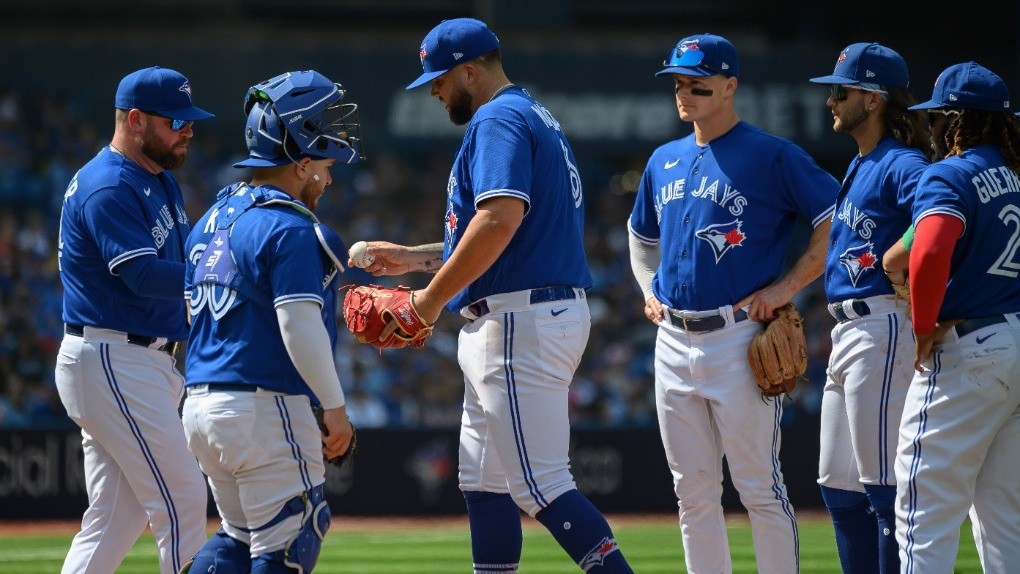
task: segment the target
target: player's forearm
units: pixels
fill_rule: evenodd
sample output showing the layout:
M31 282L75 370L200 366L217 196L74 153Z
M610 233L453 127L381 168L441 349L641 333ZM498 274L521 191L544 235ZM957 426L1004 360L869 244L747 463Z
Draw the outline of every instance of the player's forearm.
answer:
M412 271L435 273L442 267L442 258L444 247L444 243L434 243L419 246L409 247L407 254L407 263Z
M882 263L883 270L888 274L896 274L901 271L905 271L909 265L910 253L909 249L906 244L908 237L906 233L902 238L896 241L886 252L883 256ZM913 226L908 229L909 240L912 243L914 235Z
M345 404L344 394L335 368L329 336L322 321L319 305L309 301L300 301L281 305L276 308L276 312L284 345L296 369L325 409L337 408Z
M524 209L523 201L511 198L495 198L487 201L472 219L456 248L426 289L422 290L415 303L428 321L433 322L445 304L479 277L493 265L509 244L523 219Z
M779 282L790 299L805 286L821 276L824 270L831 225L831 221L827 219L814 229L810 237L808 248L796 262L787 275Z
M652 286L654 275L661 261L661 252L658 245L651 245L643 243L633 234L629 232L629 249L632 272L643 295L644 301L648 301L654 295Z
M163 299L179 299L183 290L185 265L179 262L163 260L153 255L132 258L125 261L116 267L116 271L132 292L139 296Z
M955 217L944 214L935 214L918 221L915 232L916 239L910 253L909 278L911 290L912 322L915 334L928 334L934 331L948 282L952 257L956 242L964 228L963 222Z

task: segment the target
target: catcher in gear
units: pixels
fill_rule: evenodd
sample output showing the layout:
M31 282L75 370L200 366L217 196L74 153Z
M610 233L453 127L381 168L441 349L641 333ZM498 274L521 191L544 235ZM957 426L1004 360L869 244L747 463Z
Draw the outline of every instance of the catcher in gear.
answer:
M771 398L791 393L795 387L797 380L807 369L807 348L802 315L792 303L788 303L776 310L776 318L768 323L765 328L754 336L748 349L748 361L758 385L764 395Z
M412 289L406 287L388 288L376 285L367 286L344 286L346 292L343 303L343 315L348 329L360 342L369 344L381 350L388 348L401 348L411 345L420 348L424 346L425 340L433 332L433 327L422 318L414 306Z
M331 519L324 492L325 462L352 450L355 438L345 407L345 398L334 363L339 275L347 269L339 258L348 251L338 236L319 222L313 213L331 179L333 165L355 163L361 156L355 104L343 103L346 90L315 71L287 72L251 87L244 97L248 157L234 166L255 168L250 181L234 183L221 190L209 211L197 222L187 242L188 264L184 283L192 320L187 357L187 395L183 415L188 444L206 475L221 519L221 528L195 555L191 572L257 572L269 574L313 571ZM318 417L311 406L322 406Z

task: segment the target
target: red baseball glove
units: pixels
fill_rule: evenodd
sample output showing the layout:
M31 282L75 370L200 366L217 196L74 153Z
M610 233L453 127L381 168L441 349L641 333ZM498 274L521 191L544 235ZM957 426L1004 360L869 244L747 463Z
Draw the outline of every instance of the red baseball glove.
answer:
M372 345L378 349L401 348L411 345L420 348L424 346L425 340L432 333L433 327L425 322L414 307L411 296L412 291L409 287L401 286L390 288L377 285L359 286L349 285L342 288L347 290L343 304L343 315L349 331L361 342ZM380 341L383 330L394 321L398 324L393 334Z

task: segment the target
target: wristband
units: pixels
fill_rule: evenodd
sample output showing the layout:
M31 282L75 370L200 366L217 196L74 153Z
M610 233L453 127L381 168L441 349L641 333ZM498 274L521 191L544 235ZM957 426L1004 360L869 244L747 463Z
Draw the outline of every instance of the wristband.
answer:
M902 237L901 241L906 251L908 252L911 250L914 240L915 227L912 224L906 231Z

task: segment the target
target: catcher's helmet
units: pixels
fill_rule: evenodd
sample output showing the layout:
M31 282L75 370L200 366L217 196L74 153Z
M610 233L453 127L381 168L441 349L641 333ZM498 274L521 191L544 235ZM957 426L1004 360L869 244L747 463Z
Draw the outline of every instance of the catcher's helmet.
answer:
M360 126L355 103L340 104L346 93L341 85L333 82L318 72L309 70L284 73L251 87L245 96L244 111L247 116L245 137L250 157L233 165L236 167L270 167L284 165L306 156L318 159L331 158L343 163L354 163L364 158L361 152Z

